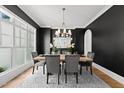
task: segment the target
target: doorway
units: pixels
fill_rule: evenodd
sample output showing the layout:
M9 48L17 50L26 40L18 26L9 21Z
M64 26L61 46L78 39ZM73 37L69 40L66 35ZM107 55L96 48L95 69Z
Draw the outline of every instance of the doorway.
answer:
M87 29L84 35L84 55L87 55L88 52L92 52L92 32L89 28L88 31Z

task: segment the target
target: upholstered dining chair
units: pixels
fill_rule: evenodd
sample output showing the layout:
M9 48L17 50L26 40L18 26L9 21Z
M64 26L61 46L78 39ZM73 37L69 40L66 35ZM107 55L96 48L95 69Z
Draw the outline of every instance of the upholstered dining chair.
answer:
M45 55L46 61L47 75L47 85L49 80L49 75L53 74L51 75L55 74L58 74L58 85L59 83L59 77L61 72L60 61L60 55Z
M73 74L76 75L76 83L78 83L78 67L80 56L77 54L73 54L75 55L65 55L65 83L67 83L67 74L71 73L75 73Z
M33 59L33 64L34 62L33 67L32 75L33 73L34 75L34 73L35 68L36 66L38 71L38 66L43 66L43 74L45 74L45 66L46 62L45 61L41 61L35 60ZM32 52L31 55L32 53L32 58L38 57L36 56L38 56L37 52Z
M80 74L82 74L82 66L86 66L86 69L87 71L89 66L90 68L91 76L93 74L92 69L92 65L93 61L88 61L86 62L79 62L80 66ZM91 52L88 52L87 55L87 57L94 59L95 53Z

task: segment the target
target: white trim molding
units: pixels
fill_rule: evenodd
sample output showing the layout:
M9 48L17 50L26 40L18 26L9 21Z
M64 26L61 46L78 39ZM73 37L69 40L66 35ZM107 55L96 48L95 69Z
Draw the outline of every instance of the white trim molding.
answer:
M29 68L34 64L32 63L26 63L28 64L24 64L16 68L12 69L8 71L6 71L2 73L0 73L0 87L4 85L8 82L16 77L23 72Z
M106 74L120 83L124 85L124 77L121 76L103 67L95 63L93 63L93 66Z
M90 21L86 23L87 24L82 27L85 28L94 21L98 18L109 9L114 5L106 5L108 6L104 6L106 7L104 8L93 17Z

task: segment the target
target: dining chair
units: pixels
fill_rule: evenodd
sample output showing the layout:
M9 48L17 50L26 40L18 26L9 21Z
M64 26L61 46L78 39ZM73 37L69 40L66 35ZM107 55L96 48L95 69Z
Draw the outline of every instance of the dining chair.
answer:
M33 59L33 69L32 74L34 74L34 72L36 66L38 71L38 66L43 66L43 74L45 74L45 66L46 62L45 61L41 61L35 60ZM32 52L31 55L32 53L32 58L38 57L36 56L38 56L37 52Z
M61 72L61 68L60 65L61 67L60 62L60 55L46 55L45 58L46 58L46 62L47 74L47 85L49 80L49 75L58 74L58 85L59 83L59 77Z
M79 62L80 66L80 74L82 74L82 67L85 66L86 66L86 70L88 71L88 67L90 67L91 76L93 74L92 71L92 65L93 61L81 62L82 61ZM87 55L87 57L94 59L95 53L91 52L88 52Z
M65 83L67 83L67 74L71 73L75 73L73 74L76 75L76 83L78 83L78 65L80 57L78 54L74 54L76 55L65 55Z

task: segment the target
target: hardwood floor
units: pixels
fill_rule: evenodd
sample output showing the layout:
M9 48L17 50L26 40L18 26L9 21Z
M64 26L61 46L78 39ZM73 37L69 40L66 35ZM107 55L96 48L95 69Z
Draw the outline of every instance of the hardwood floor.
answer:
M97 76L103 80L109 85L111 86L109 87L116 88L124 88L124 85L123 85L110 77L101 71L96 68L93 67L93 73L97 75ZM25 80L27 76L28 77L31 73L32 71L32 68L31 68L27 70L12 80L7 83L7 84L2 87L3 88L12 88L16 86L18 84Z
M32 73L32 68L30 68L15 78L13 79L3 86L1 87L4 88L13 88L14 87L23 81L31 74L32 74L31 71Z
M100 78L106 82L110 87L115 88L124 88L124 85L111 78L111 77L107 75L98 69L97 68L93 68L93 73L94 73Z

